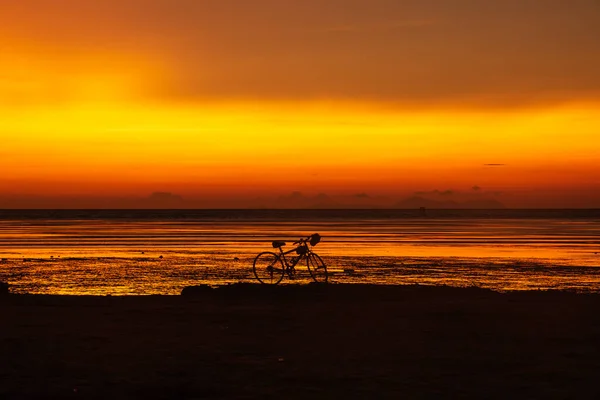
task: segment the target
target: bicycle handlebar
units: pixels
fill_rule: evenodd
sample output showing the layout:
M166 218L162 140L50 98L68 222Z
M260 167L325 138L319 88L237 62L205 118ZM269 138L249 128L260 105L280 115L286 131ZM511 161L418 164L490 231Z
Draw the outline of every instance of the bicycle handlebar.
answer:
M297 241L293 243L294 245L298 244L302 244L307 242L311 239L312 235L311 235L306 238L302 238Z

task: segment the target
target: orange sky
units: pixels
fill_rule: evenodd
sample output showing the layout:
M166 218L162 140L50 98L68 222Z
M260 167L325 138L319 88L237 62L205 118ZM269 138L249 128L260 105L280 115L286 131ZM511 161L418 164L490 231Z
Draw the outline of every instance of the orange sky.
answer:
M188 199L212 199L211 206L222 204L246 205L245 200L300 191L308 196L324 193L336 197L364 192L394 201L422 192L448 191L454 200L493 199L511 207L600 207L600 4L596 2L463 1L311 0L302 1L160 0L89 1L81 0L25 0L2 6L0 30L0 206L16 207L23 196L54 198L51 205L77 206L77 198L143 197L157 191L174 193Z

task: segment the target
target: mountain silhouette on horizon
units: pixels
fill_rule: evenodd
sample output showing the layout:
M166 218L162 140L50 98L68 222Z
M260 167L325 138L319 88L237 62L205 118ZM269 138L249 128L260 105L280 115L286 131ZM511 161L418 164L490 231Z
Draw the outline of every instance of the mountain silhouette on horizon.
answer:
M434 209L502 209L506 207L499 201L492 199L483 199L462 201L446 200L435 200L429 199L419 196L413 196L406 199L398 201L395 205L395 208L417 209L422 207Z

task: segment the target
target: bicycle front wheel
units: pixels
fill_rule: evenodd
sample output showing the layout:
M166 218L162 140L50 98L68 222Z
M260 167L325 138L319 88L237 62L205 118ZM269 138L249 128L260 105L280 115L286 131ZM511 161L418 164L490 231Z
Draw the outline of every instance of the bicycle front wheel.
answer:
M306 256L308 270L313 280L318 283L327 283L328 278L327 267L323 261L316 253L311 253Z
M263 252L256 257L253 264L253 271L256 278L263 284L276 285L282 280L284 273L283 263L278 255L272 252Z

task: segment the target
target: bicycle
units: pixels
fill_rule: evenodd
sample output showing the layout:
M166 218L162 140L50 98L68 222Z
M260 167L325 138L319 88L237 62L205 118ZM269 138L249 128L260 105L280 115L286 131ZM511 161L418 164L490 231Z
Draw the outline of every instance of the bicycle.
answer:
M312 247L316 246L321 240L321 236L317 233L292 243L297 247L286 252L282 248L287 244L283 241L273 241L271 246L279 250L279 254L272 252L263 252L257 255L253 264L253 271L256 278L263 284L275 285L279 284L287 272L289 279L294 279L296 265L305 260L311 278L318 283L327 283L328 278L327 267L320 257L312 251ZM287 256L294 252L297 254L288 260Z

